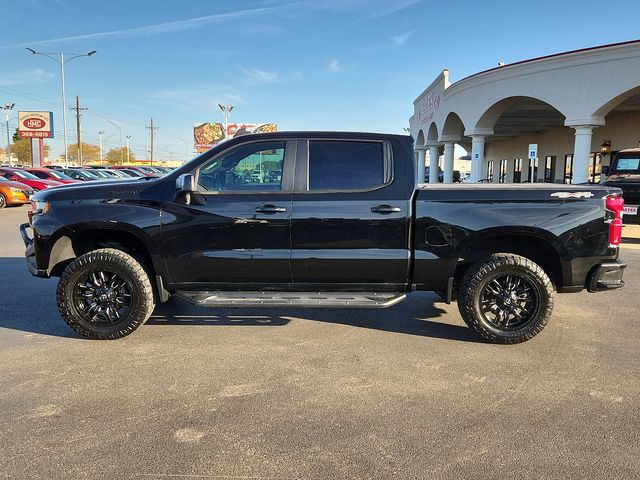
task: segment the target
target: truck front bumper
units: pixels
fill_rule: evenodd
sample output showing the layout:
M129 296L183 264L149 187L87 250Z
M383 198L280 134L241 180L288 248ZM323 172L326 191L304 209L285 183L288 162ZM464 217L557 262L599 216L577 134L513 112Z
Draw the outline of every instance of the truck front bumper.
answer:
M28 228L32 228L29 223L21 224L19 228L22 239L26 249L25 254L26 259L28 268L31 274L38 277L48 277L47 271L43 269L39 269L37 266L36 255L34 241L29 235L27 231Z
M594 268L588 277L587 286L588 291L592 293L620 288L624 286L623 273L626 267L626 263L620 260L613 261L601 264Z

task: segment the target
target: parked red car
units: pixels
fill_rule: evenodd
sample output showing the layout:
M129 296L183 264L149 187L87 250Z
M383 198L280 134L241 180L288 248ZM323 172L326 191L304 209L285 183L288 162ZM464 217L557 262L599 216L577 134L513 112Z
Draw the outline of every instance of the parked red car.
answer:
M36 176L41 179L50 180L56 181L65 184L78 183L79 181L72 178L60 171L46 168L34 167L22 169Z
M31 173L16 168L2 167L0 169L0 175L9 180L21 183L29 186L36 191L38 191L57 186L63 185L63 183L57 181L41 179Z

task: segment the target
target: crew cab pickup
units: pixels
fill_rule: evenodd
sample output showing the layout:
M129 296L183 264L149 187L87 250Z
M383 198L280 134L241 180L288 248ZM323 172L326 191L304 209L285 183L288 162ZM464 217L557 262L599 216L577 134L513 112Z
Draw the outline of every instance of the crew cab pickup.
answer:
M627 149L619 151L615 156L610 167L606 172L609 176L603 184L607 186L620 188L625 199L624 214L625 222L631 222L636 223L640 222L640 148L634 149Z
M303 307L380 308L393 306L415 291L436 291L446 302L457 301L463 320L486 340L501 343L520 343L538 334L550 320L555 292L597 292L622 287L625 264L619 258L623 202L620 189L597 185L556 185L450 184L416 185L413 143L411 137L368 133L280 132L242 136L217 146L163 177L69 185L34 194L28 222L20 226L30 271L38 277L60 277L56 299L62 317L77 333L93 339L116 339L132 333L149 318L156 303L177 296L194 304L209 307Z

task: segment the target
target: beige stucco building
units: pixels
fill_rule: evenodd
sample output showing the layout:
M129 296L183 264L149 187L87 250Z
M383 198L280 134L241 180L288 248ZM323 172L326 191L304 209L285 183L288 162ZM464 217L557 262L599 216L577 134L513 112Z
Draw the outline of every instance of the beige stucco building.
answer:
M637 147L640 140L640 40L567 52L500 66L451 83L448 70L444 70L414 101L414 113L410 119L411 136L415 139L417 179L424 178L425 164L429 166L429 182L436 182L439 169L444 170L444 182L453 181L454 147L457 143L466 150L471 158L471 181L514 182L537 181L576 183L601 181L600 167L609 163L612 156L618 150ZM538 147L530 152L530 144Z

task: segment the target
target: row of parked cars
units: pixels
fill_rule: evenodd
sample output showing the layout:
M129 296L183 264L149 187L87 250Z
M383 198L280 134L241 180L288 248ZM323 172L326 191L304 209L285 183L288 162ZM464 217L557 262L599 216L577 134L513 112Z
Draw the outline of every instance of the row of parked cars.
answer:
M170 167L150 166L145 166L75 167L65 168L61 166L52 165L45 167L0 167L0 209L9 206L25 204L29 202L29 197L35 192L46 189L86 181L123 180L144 177L159 177L171 171Z

